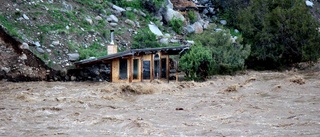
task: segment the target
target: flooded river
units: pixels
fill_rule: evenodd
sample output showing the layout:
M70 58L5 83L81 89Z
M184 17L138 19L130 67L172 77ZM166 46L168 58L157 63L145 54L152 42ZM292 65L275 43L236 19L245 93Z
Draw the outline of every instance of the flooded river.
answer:
M245 74L234 76L217 76L206 82L200 83L191 82L167 83L158 81L150 83L140 83L128 84L101 82L28 82L22 83L0 82L0 136L118 136L175 136L179 137L192 136L219 136L309 136L320 137L320 73L316 72L282 72L249 72Z

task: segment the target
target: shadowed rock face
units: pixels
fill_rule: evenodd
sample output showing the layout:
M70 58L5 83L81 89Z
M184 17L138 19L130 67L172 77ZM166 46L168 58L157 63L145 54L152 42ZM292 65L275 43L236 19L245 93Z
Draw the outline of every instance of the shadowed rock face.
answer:
M22 46L22 43L17 40L6 33L5 29L1 26L0 27L0 80L5 79L9 80L10 81L28 81L45 80L47 77L47 70L50 70L49 69L45 64L44 62L43 62L30 51L29 50L24 48L26 46Z

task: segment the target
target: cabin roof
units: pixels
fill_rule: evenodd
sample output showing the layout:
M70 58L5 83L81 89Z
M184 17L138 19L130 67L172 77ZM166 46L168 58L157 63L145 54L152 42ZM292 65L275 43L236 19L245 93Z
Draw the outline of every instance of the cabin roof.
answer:
M176 47L165 47L153 48L135 49L126 50L126 51L113 54L107 55L102 57L90 59L87 59L75 62L74 64L77 66L82 66L86 65L99 63L103 62L107 62L113 59L128 56L133 56L149 54L154 54L158 52L163 52L169 55L177 55L181 52L190 48L190 46L178 46Z

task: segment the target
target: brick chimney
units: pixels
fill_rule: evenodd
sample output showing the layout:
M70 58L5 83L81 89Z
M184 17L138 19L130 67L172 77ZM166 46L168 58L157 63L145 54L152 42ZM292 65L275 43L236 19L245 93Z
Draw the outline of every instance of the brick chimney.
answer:
M117 45L114 44L114 30L110 30L110 43L107 47L107 49L108 55L117 53Z

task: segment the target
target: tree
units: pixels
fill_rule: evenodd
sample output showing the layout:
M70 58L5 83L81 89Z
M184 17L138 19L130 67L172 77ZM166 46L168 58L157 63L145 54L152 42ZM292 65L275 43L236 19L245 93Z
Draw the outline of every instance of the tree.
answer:
M303 0L255 0L250 2L250 6L240 11L238 17L238 22L237 26L242 30L245 39L245 43L248 43L252 45L252 53L248 60L248 65L251 67L258 65L268 69L272 69L284 66L303 61L315 61L319 58L320 44L319 33L317 30L319 24L311 15Z

